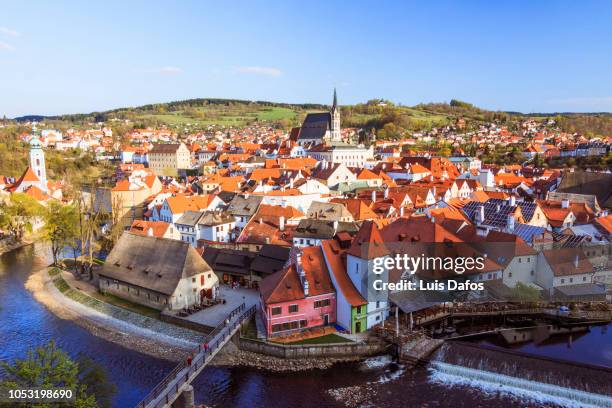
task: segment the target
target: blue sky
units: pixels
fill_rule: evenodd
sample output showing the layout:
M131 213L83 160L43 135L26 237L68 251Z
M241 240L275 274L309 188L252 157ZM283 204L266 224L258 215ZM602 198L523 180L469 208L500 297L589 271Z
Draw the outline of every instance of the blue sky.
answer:
M135 1L74 2L64 1L4 1L0 2L0 115L77 113L198 97L213 97L279 101L330 103L333 86L338 87L339 103L355 103L378 97L409 105L458 98L488 109L530 112L574 111L612 111L612 1L514 1L510 2L468 1L409 2L339 1L179 1L175 2Z

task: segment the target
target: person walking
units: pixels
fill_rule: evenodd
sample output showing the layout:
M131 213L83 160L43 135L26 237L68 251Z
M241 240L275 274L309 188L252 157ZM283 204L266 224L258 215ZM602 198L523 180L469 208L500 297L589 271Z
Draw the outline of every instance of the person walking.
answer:
M187 363L190 367L191 366L193 358L194 357L190 354L187 358Z

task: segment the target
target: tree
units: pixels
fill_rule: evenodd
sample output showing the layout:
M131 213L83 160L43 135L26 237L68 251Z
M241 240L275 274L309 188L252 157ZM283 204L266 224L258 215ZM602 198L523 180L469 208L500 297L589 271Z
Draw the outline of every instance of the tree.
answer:
M518 282L514 288L513 288L510 296L513 300L520 301L525 301L529 302L532 301L536 301L540 299L540 292L535 288L522 283Z
M87 395L94 395L97 403L101 408L110 408L112 405L112 399L118 388L109 379L107 373L102 366L101 366L88 357L82 354L76 359L79 367L79 378L84 387Z
M31 232L35 223L37 218L41 216L42 210L42 206L32 197L22 193L13 193L7 201L0 203L0 228L9 232L18 242L22 239L26 231Z
M57 264L58 257L63 248L68 245L75 245L78 235L79 216L76 207L72 205L63 205L56 201L50 201L44 213L45 223L44 231L45 237L51 244L54 265Z
M44 388L66 388L72 390L75 396L75 408L94 408L98 407L95 396L86 394L87 387L82 384L79 378L79 365L60 349L56 347L55 342L51 341L48 345L29 351L25 359L17 359L11 364L1 361L0 366L6 373L5 379L0 384L1 389L17 389L37 387ZM44 408L51 407L51 404L40 403L33 406L37 408Z

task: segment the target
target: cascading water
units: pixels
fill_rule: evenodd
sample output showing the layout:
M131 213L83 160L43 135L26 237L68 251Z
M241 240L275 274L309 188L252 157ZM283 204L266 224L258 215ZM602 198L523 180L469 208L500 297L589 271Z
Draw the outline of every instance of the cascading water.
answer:
M500 392L534 400L541 403L547 402L564 406L573 406L612 407L612 369L601 367L524 355L520 353L486 347L469 343L447 342L434 355L429 365L430 381L454 385L467 385L479 388L486 392Z

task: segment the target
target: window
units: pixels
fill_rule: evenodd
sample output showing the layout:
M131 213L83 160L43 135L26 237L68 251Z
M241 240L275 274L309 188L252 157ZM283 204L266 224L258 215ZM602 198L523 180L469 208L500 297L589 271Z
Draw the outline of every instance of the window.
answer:
M300 328L308 327L307 326L308 324L307 320L300 320L299 325L300 323Z
M522 260L519 256L518 261L520 263L522 263Z
M323 299L325 300L315 301L314 304L314 308L318 308L325 307L330 305L330 299Z
M356 313L358 314L362 313L361 312L362 307L360 306L358 306L356 310Z
M527 257L527 262L530 263L530 257Z
M533 271L532 269L530 273L532 277L534 274L534 270Z
M511 279L512 276L512 272L509 272L508 275Z
M586 276L584 276L583 279L583 281L586 281Z
M561 279L561 282L562 284L565 283L565 279Z
M298 305L296 304L294 305L289 305L288 311L290 312L288 313L297 313L298 311Z
M195 283L196 282L196 278L194 276L192 279L192 283Z
M569 278L569 282L572 283L573 283L573 278Z
M376 308L377 310L380 306L380 301L377 301L376 304Z
M282 313L282 308L280 307L273 307L272 310L272 315L278 315Z

